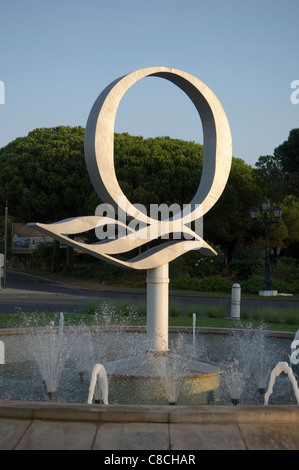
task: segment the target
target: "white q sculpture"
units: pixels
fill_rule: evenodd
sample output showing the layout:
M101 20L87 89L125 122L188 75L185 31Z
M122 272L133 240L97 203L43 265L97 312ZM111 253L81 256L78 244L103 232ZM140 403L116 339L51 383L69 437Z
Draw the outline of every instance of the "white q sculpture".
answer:
M226 185L230 170L232 157L232 146L230 128L224 111L219 101L209 88L197 78L180 70L164 67L150 67L135 71L113 81L99 96L92 107L87 123L85 135L85 155L88 172L94 187L103 202L110 204L118 211L134 218L137 223L133 229L122 222L103 216L88 216L64 220L53 224L33 224L41 231L64 243L72 246L92 255L123 266L147 270L147 335L153 351L168 351L168 267L170 262L187 251L199 248L205 255L215 255L215 251L196 233L190 229L191 222L195 222L208 212L220 197ZM149 216L131 203L122 192L116 177L114 165L114 122L120 101L129 88L142 78L151 76L160 77L171 81L185 92L194 104L201 118L204 142L202 175L198 189L192 201L180 212L165 220L160 221ZM105 239L93 244L85 244L67 237L110 224L118 225L119 235L110 239ZM149 249L141 254L126 261L117 259L114 255L128 252L152 240L179 231L185 236L184 240L175 238L165 243Z

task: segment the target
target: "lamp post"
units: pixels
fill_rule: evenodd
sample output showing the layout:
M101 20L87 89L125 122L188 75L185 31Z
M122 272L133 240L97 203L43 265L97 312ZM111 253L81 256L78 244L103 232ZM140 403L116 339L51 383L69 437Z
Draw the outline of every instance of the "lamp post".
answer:
M273 286L270 275L269 253L268 248L268 226L271 224L278 223L278 221L281 216L282 210L280 206L274 206L273 213L276 220L268 220L268 213L270 208L270 204L268 199L264 198L261 203L262 210L264 214L264 221L257 221L259 213L258 208L253 205L250 209L250 215L255 224L264 224L265 228L265 274L263 286L263 290L258 293L261 295L276 295L277 291L274 291Z

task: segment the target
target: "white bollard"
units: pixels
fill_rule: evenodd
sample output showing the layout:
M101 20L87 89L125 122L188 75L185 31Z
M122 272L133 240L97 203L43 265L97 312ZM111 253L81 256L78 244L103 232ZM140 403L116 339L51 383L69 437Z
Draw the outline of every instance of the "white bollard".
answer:
M0 341L0 364L5 364L5 347L3 341Z
M239 320L240 318L240 306L241 292L241 288L239 284L235 283L232 287L231 307L231 319L235 320Z
M1 278L5 277L4 276L4 254L0 253L0 286L0 290L2 290L2 280ZM4 289L4 282L3 284L3 291Z

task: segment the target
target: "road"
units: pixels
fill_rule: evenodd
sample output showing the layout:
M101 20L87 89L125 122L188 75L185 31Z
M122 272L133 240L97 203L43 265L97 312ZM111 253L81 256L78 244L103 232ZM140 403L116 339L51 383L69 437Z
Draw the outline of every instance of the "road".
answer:
M112 300L119 299L127 299L133 302L141 302L146 300L146 295L141 293L119 292L107 290L92 290L80 288L51 281L41 278L15 272L8 272L7 277L6 290L0 289L0 313L31 312L62 312L79 313L89 303L98 299ZM170 295L170 302L174 301L182 304L197 305L213 305L221 303L225 305L228 315L230 314L231 300L222 298L210 298ZM269 305L281 308L286 308L290 306L296 306L299 313L299 302L285 299L269 299L261 298L261 300L251 300L241 299L241 305Z
M68 312L72 313L81 312L84 307L93 300L102 299L110 300L113 299L119 299L144 300L145 296L141 294L136 294L84 289L70 285L62 284L41 278L16 272L7 272L7 279L5 292L2 288L0 291L0 313L14 313L19 311L28 312Z

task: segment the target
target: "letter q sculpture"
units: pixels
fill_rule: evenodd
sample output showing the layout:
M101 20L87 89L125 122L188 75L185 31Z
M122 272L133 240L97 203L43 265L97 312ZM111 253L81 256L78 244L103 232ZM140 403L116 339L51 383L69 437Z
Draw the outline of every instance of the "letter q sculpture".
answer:
M87 122L85 136L85 159L90 178L102 201L112 205L116 210L136 219L139 224L139 230L133 230L120 221L98 216L88 216L64 220L51 224L34 223L39 230L64 243L99 258L130 268L147 270L147 335L153 351L168 351L168 267L170 262L187 251L195 249L200 250L207 255L216 255L215 251L196 233L190 227L190 223L199 220L216 203L225 188L230 171L232 156L232 146L230 129L224 110L213 92L202 82L192 75L176 69L164 67L148 67L128 74L115 80L103 90L93 105ZM181 212L174 215L165 222L154 219L138 209L124 195L117 181L114 164L114 122L120 101L129 88L144 77L160 77L172 82L186 93L195 106L200 116L203 130L203 167L198 189L193 199ZM117 225L121 235L92 244L82 243L68 237L108 224ZM155 232L155 238L163 236L167 226L168 234L177 232L178 222L185 239L173 239L153 247L126 261L118 259L114 255L126 253L151 241Z

